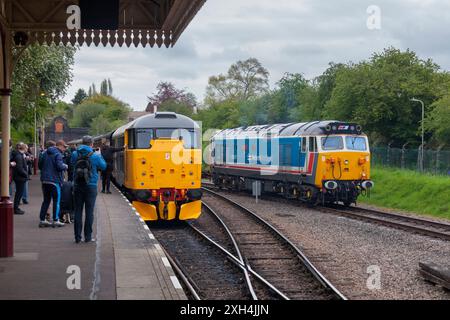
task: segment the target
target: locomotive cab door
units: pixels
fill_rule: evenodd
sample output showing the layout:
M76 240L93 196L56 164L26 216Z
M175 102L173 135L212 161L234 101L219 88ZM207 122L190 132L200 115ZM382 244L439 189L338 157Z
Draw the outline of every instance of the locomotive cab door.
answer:
M307 164L308 142L308 138L306 137L302 137L300 138L299 155L299 165L300 171L305 172L306 172Z

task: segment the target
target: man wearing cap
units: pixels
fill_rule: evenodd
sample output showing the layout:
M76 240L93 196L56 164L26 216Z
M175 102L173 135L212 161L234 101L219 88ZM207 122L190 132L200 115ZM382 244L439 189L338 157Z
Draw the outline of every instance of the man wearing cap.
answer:
M74 203L75 201L74 224L75 242L80 244L83 227L83 207L85 207L84 242L91 242L95 240L92 237L92 229L94 218L94 208L97 195L98 171L102 171L106 169L106 163L101 154L97 154L93 149L93 138L90 136L83 136L82 143L77 150L72 153L71 162L74 169Z
M64 181L64 171L66 171L68 167L63 160L63 154L66 149L66 145L63 140L59 140L56 144L52 141L47 142L49 146L47 149L42 155L39 162L39 168L41 171L41 177L43 196L43 201L40 212L40 220L39 227L45 227L50 226L57 227L61 227L66 224L59 222L60 214L61 188ZM52 199L53 201L53 224L46 220L46 214Z

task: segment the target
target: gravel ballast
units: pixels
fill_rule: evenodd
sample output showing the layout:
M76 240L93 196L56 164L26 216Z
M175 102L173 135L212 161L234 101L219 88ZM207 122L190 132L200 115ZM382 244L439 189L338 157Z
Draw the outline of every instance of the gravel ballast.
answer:
M345 295L350 299L450 299L450 292L424 281L419 274L419 262L433 262L447 267L450 263L450 242L378 225L320 212L312 208L285 201L260 200L256 205L255 199L248 195L241 195L225 192L227 196L257 213L277 228L299 247L327 278ZM377 277L373 273L380 269L380 287L377 288Z

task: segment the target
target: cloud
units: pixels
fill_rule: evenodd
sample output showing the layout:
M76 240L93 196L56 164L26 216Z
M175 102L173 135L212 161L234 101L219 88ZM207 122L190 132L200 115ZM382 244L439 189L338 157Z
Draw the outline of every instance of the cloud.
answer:
M154 92L158 81L172 81L178 87L194 92L200 101L203 97L209 76L226 72L229 66L236 61L253 57L257 57L271 73L271 85L275 84L285 72L299 72L310 78L320 75L327 67L329 62L339 62L358 61L369 58L373 52L380 51L389 46L416 51L422 59L431 58L445 69L450 69L449 42L450 1L436 0L343 0L339 1L327 0L227 0L207 0L205 5L185 31L174 48L169 49L163 48L83 48L77 53L74 71L75 77L66 99L70 100L79 87L87 89L92 82L99 84L103 78L111 78L115 95L127 102L138 111L146 107L146 97ZM366 25L368 15L366 11L370 5L377 5L381 10L381 30L369 30Z

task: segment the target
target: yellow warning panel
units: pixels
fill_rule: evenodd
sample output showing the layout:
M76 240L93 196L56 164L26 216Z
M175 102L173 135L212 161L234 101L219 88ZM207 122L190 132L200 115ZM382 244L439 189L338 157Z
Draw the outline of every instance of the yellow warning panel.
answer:
M137 201L133 201L133 205L144 221L154 221L158 220L158 216L156 206L151 204L147 204L142 202Z
M202 201L199 200L181 205L179 220L185 220L196 219L200 216L201 212L201 202Z

